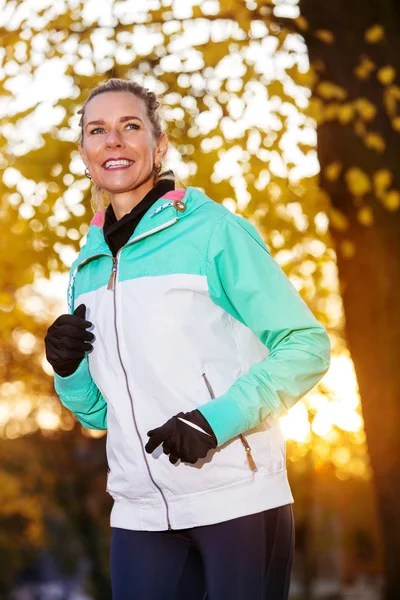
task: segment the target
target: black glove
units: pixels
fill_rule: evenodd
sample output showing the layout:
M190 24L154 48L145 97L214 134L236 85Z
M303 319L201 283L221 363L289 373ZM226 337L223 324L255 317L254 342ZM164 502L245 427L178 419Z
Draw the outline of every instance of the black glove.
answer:
M85 319L86 306L82 304L76 308L73 315L66 314L59 316L49 328L45 338L46 358L58 375L65 377L75 372L83 358L86 352L91 351L93 347L90 342L94 340L94 334L85 329L93 324Z
M174 465L179 459L184 462L192 464L196 463L198 459L205 457L210 450L217 447L217 439L211 427L207 421L197 409L187 413L181 412L167 421L164 425L148 432L149 440L144 448L150 455L161 443L163 448L163 452L169 456L169 461ZM202 432L179 419L181 418L195 424L203 430Z

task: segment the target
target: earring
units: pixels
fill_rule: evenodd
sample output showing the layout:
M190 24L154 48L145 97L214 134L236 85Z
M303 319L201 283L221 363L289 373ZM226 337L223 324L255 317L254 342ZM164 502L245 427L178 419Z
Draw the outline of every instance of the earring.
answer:
M89 179L91 180L92 178L88 169L87 167L85 170L85 176Z
M155 166L154 169L157 175L159 175L162 169L162 165L160 162L160 164Z

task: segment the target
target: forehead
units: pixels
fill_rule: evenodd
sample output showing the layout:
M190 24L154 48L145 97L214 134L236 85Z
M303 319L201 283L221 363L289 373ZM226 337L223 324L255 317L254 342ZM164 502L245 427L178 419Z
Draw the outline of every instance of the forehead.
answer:
M105 92L98 95L91 99L85 107L84 118L84 123L94 120L111 120L126 116L136 116L140 118L144 121L148 120L144 101L133 94L129 92L124 92Z

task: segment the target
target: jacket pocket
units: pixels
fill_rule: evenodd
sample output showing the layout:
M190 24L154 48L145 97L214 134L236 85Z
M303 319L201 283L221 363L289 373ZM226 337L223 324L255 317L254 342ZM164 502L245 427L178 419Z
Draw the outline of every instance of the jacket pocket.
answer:
M252 454L251 448L245 436L244 437L241 433L238 437L242 444L246 453L247 462L250 470L254 472L258 470ZM207 388L211 399L215 399L215 395L212 387L208 377L204 371L202 375Z

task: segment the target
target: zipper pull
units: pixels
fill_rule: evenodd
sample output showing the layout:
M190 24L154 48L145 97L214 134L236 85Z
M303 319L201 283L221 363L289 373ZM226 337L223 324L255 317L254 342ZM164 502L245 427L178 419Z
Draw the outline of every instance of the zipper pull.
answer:
M112 269L107 287L108 290L114 290L115 284L116 275L117 267L118 262L116 257L113 257L113 264Z
M257 467L255 463L254 459L252 455L251 448L246 439L242 434L240 434L240 438L243 445L245 449L248 463L251 470L255 472L256 470L257 472Z
M247 460L250 468L253 472L257 471L257 468L254 460L252 455L250 447L247 449L246 450Z

